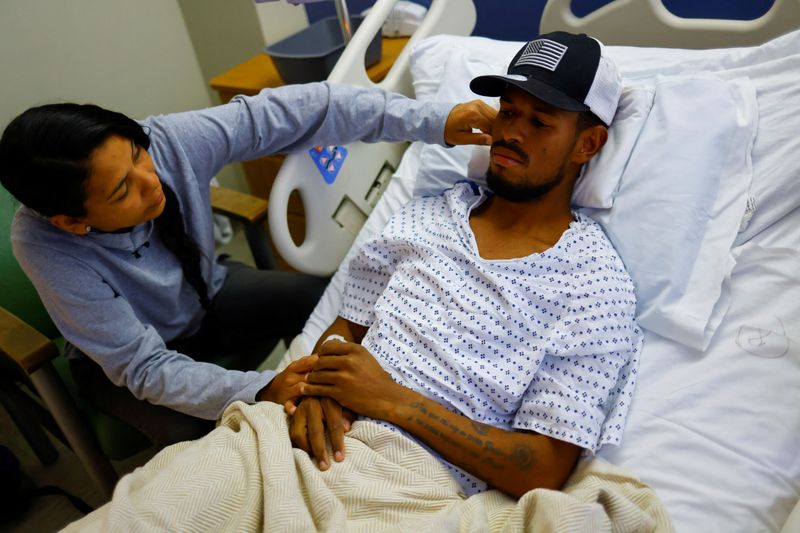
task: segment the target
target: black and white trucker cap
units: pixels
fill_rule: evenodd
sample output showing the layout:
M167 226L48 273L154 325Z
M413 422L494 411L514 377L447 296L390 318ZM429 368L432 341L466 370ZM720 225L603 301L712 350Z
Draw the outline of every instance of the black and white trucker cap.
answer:
M474 93L485 96L501 96L507 85L513 85L555 107L571 111L591 111L608 126L613 119L622 90L622 81L615 64L607 56L603 46L599 41L584 34L577 35L560 31L542 35L522 47L512 60L505 76L495 75L478 76L470 82L470 88Z

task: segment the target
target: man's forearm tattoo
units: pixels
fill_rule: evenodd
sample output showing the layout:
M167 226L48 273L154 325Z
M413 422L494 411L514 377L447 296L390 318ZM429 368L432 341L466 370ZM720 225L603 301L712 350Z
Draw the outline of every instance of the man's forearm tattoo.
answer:
M512 456L517 464L522 468L526 469L530 468L533 464L534 456L533 452L530 447L522 444L517 444L512 452Z
M497 469L504 468L503 461L512 463L521 469L526 470L532 468L534 461L534 452L530 446L523 444L516 444L510 454L494 446L492 440L486 438L489 434L491 426L475 421L471 421L473 432L468 432L463 429L430 411L420 402L413 402L410 406L417 412L409 417L409 421L413 422L429 433L468 453L482 463ZM464 439L475 446L473 448L465 447Z
M471 424L478 434L485 436L489 431L490 426L487 425L479 422L473 421L471 421Z

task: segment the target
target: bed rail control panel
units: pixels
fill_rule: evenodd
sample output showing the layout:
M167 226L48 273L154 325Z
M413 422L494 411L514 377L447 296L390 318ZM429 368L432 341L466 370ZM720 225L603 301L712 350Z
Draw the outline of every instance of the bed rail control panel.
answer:
M365 199L369 205L373 208L377 205L378 200L388 186L390 180L396 169L387 161L384 164L367 193Z
M349 196L344 196L333 214L333 218L339 226L354 236L357 235L362 226L366 222L367 216L352 200Z
M333 218L339 226L355 237L367 219L368 215L349 195L345 195L337 207L333 214ZM375 208L380 198L387 187L396 169L388 161L383 164L372 184L367 191L364 199L370 208Z

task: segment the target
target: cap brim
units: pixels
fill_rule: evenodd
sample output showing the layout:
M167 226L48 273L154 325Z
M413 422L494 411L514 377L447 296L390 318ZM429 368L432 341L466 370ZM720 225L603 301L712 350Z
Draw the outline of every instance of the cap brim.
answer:
M474 78L470 83L470 89L475 93L483 96L500 97L509 85L514 86L555 107L569 111L586 111L591 110L587 105L546 84L535 79L521 80L498 75L485 75Z

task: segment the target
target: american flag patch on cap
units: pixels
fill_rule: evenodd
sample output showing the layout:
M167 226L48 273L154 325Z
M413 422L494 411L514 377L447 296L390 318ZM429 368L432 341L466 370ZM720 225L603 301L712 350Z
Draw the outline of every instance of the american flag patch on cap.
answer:
M545 68L551 71L555 71L558 65L568 48L567 46L552 40L546 39L538 39L528 43L525 49L516 62L514 66L529 65Z

